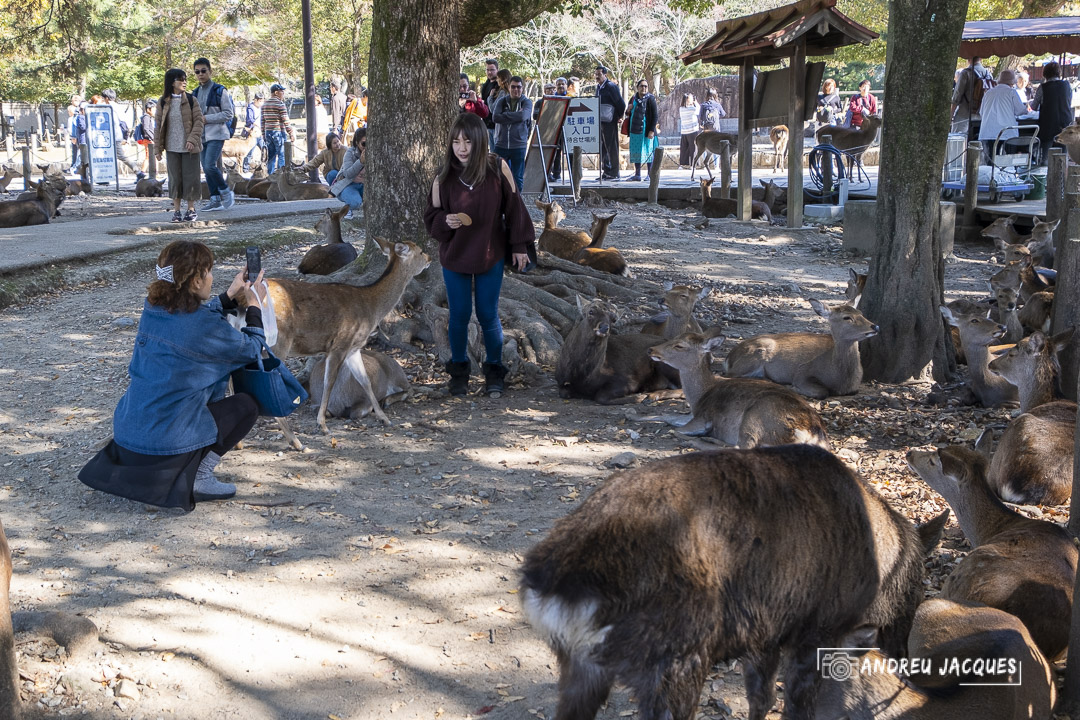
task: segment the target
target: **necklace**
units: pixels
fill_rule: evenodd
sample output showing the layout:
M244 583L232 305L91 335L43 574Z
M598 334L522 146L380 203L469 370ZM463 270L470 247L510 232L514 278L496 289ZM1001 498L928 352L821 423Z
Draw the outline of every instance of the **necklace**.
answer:
M474 188L475 184L470 184L465 182L463 178L459 177L459 181L471 192Z

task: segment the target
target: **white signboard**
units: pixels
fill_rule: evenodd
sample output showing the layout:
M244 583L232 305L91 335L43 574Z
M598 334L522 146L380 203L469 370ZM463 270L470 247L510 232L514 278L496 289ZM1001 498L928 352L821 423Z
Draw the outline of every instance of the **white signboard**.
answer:
M105 103L86 106L87 140L89 154L90 176L92 183L113 182L118 181L114 139L113 108Z
M573 152L573 148L578 146L582 147L582 152L595 154L600 152L599 98L593 97L577 97L570 100L563 126L563 133L568 151Z

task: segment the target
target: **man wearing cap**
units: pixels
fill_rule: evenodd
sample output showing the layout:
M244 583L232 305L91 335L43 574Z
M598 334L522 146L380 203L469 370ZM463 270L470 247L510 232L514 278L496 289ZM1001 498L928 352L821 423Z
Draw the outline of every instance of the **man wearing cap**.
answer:
M617 85L608 79L608 68L598 65L595 69L595 79L597 84L596 95L599 99L599 109L601 129L601 138L602 180L618 180L620 168L619 145L619 124L626 108L626 104Z
M263 151L266 146L261 131L261 111L264 101L264 95L261 91L255 93L253 100L246 106L245 115L245 125L241 134L244 139L255 135L255 144L244 159L243 168L245 172L249 171L252 156L258 148L260 161L262 161Z
M224 86L212 81L210 61L205 56L194 61L193 68L199 84L192 94L200 104L205 120L203 132L203 147L201 155L201 163L211 198L201 211L229 210L235 203L234 194L229 188L222 174L219 164L224 142L232 136L232 123L235 113L234 103Z
M114 148L117 162L126 165L136 176L137 181L143 179L145 175L136 161L127 150L124 144L124 135L120 125L119 106L115 105L116 93L114 89L105 89L102 94L106 104L113 108L112 116Z
M271 86L271 97L266 100L262 108L261 119L261 129L267 149L267 172L272 173L284 163L284 149L286 134L291 142L294 138L293 130L288 121L288 112L284 102L284 86L276 83Z

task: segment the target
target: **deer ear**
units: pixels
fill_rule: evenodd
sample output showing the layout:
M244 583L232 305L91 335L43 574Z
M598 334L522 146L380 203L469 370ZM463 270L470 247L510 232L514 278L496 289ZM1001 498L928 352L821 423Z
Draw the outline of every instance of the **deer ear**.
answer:
M712 352L719 348L723 344L726 339L725 335L720 334L707 338L703 344L703 349L708 352Z
M992 428L985 428L976 440L974 447L986 460L990 460L992 456L992 451L994 435Z
M582 299L579 294L575 294L576 305L580 315L584 316L584 307Z
M664 281L662 285L665 292L671 291L675 284L671 281Z
M1059 219L1045 224L1049 225L1048 231L1051 232L1055 231L1060 224L1061 220Z
M393 249L395 254L399 257L403 258L408 257L411 251L410 246L406 243L400 242L394 244Z
M1054 353L1060 353L1070 342L1074 334L1075 326L1073 326L1055 335L1051 338Z
M958 322L956 318L952 312L947 306L941 305L939 308L942 316L949 324L953 326L957 326Z
M712 295L713 291L713 288L709 286L703 286L697 295L697 300L702 300Z
M809 298L808 301L813 309L820 316L825 317L829 317L829 310L820 300L813 298Z

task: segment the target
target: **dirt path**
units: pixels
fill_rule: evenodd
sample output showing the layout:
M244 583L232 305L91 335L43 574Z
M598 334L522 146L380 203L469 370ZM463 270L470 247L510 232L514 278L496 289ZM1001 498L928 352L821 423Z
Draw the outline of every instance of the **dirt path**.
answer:
M81 285L0 312L0 508L14 554L13 609L79 613L98 624L103 644L68 658L54 643L19 635L25 697L63 716L109 718L435 719L553 717L556 694L553 655L523 621L515 590L521 553L610 473L610 460L629 451L636 463L696 449L665 426L634 419L655 409L559 400L547 371L528 388L515 381L503 400L446 398L432 347L393 352L416 384L433 392L391 407L392 428L370 421L330 421L331 436L319 435L310 406L291 420L309 451L290 451L273 424L261 420L241 450L228 454L219 472L240 489L234 501L202 504L191 514L155 509L87 489L74 476L111 433L111 414L126 385L126 369L154 251L108 257L65 277ZM608 235L642 279L707 282L719 291L704 303L702 318L738 337L774 330L825 329L806 304L806 297L839 298L849 265L837 235L715 220L704 232L692 228L695 212L622 208ZM902 453L912 446L971 440L979 428L1007 421L1007 411L924 407L925 386L866 386L861 394L819 403L837 451L913 519L924 521L945 504L905 469ZM314 240L305 218L292 223L229 228L228 245L237 249L261 232L291 245L264 253L264 268L286 275ZM706 685L700 715L708 719L747 716L738 666L720 668ZM960 247L947 272L950 289L976 292L991 272L983 249ZM955 524L945 547L929 561L934 587L958 556ZM636 714L627 692L619 691L601 714L605 720ZM220 262L219 283L239 267L236 254ZM587 227L588 212L570 210L566 226ZM662 406L682 412L680 400Z

